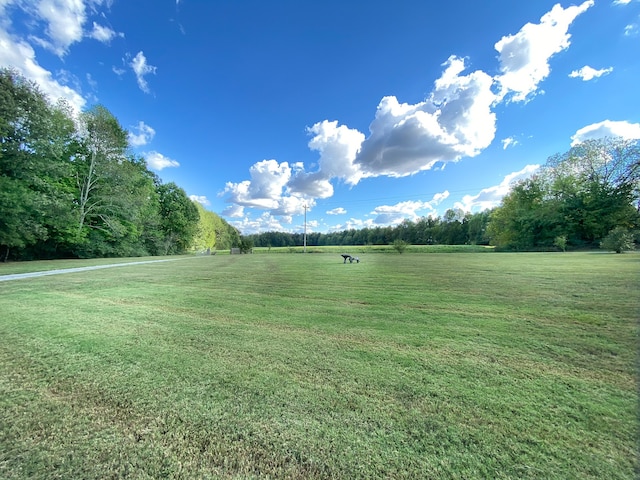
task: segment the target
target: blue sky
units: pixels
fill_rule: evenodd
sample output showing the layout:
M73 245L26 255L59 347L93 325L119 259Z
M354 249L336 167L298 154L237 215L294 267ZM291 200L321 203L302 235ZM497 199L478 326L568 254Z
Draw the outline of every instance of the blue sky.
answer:
M132 147L165 182L175 181L193 198L247 234L269 230L302 231L306 206L308 231L326 231L391 225L456 208L474 212L497 205L512 181L531 175L548 157L586 139L609 135L640 138L640 0L590 0L579 2L491 0L306 1L104 0L0 0L0 66L11 66L35 81L53 98L64 97L79 111L98 103L106 106L130 132Z

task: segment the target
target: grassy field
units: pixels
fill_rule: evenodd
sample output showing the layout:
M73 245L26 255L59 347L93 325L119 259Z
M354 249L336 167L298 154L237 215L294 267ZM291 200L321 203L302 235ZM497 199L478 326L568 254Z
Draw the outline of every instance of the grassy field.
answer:
M353 251L363 262L344 265L338 254L292 255L217 255L0 283L0 477L8 479L131 478L359 478L632 479L638 477L638 362L640 295L640 254L571 253L567 254L367 254Z

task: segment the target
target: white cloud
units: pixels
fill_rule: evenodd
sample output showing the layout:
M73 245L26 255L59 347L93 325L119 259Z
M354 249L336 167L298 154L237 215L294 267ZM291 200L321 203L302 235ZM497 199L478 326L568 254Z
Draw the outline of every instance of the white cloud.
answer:
M371 228L376 226L373 219L369 219L363 220L361 219L351 218L344 223L331 226L327 229L331 232L336 232L348 230L355 229Z
M132 127L137 133L130 131L128 135L131 146L136 147L142 146L148 144L154 137L156 132L153 128L147 125L143 121L139 121L138 126Z
M335 178L343 180L350 185L356 185L362 177L362 173L354 161L357 153L364 139L364 135L360 132L342 125L338 126L338 121L325 121L316 124L307 131L315 135L308 145L310 149L320 152L319 167L316 172L306 173L300 164L295 165L295 174L288 185L291 192L314 198L327 198L333 196L333 186L330 181Z
M574 146L587 140L608 137L621 137L625 139L640 139L640 123L631 123L627 121L618 121L604 120L604 121L586 126L580 129L571 137L572 141L571 146Z
M125 74L126 72L127 71L123 68L121 68L114 66L112 66L112 70L116 75L121 76Z
M412 221L416 221L421 217L429 215L436 216L437 214L435 207L449 196L449 191L435 194L433 198L429 202L417 201L404 201L391 206L387 205L377 206L371 214L376 216L372 223L378 225L396 225L407 219Z
M261 216L256 219L252 219L248 216L238 221L230 221L229 223L240 231L243 235L247 235L267 231L290 231L282 225L282 221L276 218L268 212L264 212Z
M507 137L501 141L503 146L503 149L506 150L507 148L515 146L519 144L519 142L512 137Z
M116 36L124 37L124 33L117 33L109 27L102 26L93 21L93 29L88 35L89 37L99 41L103 43L108 44Z
M230 206L224 209L222 213L225 216L233 218L242 218L244 215L244 207L239 205L230 205Z
M630 3L631 3L632 0L614 0L613 3L615 5L626 5Z
M495 114L490 110L495 98L491 90L492 78L480 70L465 76L460 75L465 68L465 60L453 56L445 63L446 69L442 75L435 83L435 88L429 99L414 105L400 104L394 96L384 97L378 107L374 121L370 125L370 136L364 141L356 160L366 177L382 175L400 177L431 169L438 162L456 161L464 156L475 156L490 144L495 135Z
M83 36L83 25L86 21L85 6L85 2L81 0L41 0L30 6L29 12L39 21L45 23L45 31L46 39L34 36L33 41L50 50L62 58L68 51L69 46L81 40Z
M284 196L279 199L277 207L270 210L270 213L278 216L290 218L294 215L302 215L305 211L305 205L308 212L317 204L314 199L295 196ZM290 224L290 220L286 222Z
M147 64L147 60L142 51L139 51L133 59L129 64L133 70L136 76L138 85L141 90L146 93L150 92L145 76L149 74L155 74L157 67Z
M160 152L152 151L145 154L146 161L148 166L153 169L159 171L165 168L177 167L180 165L177 161L164 156Z
M12 36L0 26L0 65L16 69L20 74L27 78L36 82L45 94L46 94L54 101L60 98L66 99L76 112L80 112L85 105L86 101L79 92L68 86L62 84L58 81L52 78L52 73L40 66L36 60L35 52L31 45Z
M199 203L204 206L208 206L210 205L210 201L208 200L206 196L198 195L190 195L189 198L193 201Z
M343 215L347 213L347 211L342 207L338 207L327 211L325 212L329 215Z
M498 185L482 189L477 195L465 195L460 202L454 203L454 208L459 208L466 212L481 211L493 208L499 205L503 197L509 193L514 183L518 181L532 176L540 167L540 165L527 165L521 170L510 174L504 177L503 181Z
M550 71L549 61L552 56L568 48L570 44L570 36L567 32L569 27L576 17L594 5L594 0L588 0L577 6L570 6L564 10L558 3L548 12L542 16L539 24L527 23L517 34L504 37L494 45L499 54L501 75L497 76L496 80L500 86L500 99L510 96L512 101L523 101L536 92L539 84L549 75Z
M625 36L633 36L637 35L640 30L637 24L627 24L629 25L625 26L624 33Z
M282 197L284 187L291 177L291 168L287 162L279 163L275 160L264 160L253 165L250 169L250 174L251 180L247 180L237 183L227 182L224 192L230 194L228 202L247 207L254 207L266 209L275 209L279 207L279 202Z
M588 81L610 73L613 71L613 67L606 68L597 70L589 66L585 66L580 69L572 71L569 75L569 77L574 78L580 78L584 81Z
M83 27L87 18L86 11L88 5L92 10L106 2L108 7L111 2L100 0L34 0L29 2L17 0L0 0L0 65L13 68L25 77L37 83L43 92L50 97L53 102L62 97L67 100L77 114L87 104L76 81L71 79L74 86L68 86L64 78L70 78L63 72L58 72L58 78L54 79L52 73L41 66L37 60L33 45L39 45L50 50L60 57L66 55L71 45L82 40L84 36ZM28 38L19 38L11 33L12 23L9 8L19 8L26 17L25 22L34 33Z

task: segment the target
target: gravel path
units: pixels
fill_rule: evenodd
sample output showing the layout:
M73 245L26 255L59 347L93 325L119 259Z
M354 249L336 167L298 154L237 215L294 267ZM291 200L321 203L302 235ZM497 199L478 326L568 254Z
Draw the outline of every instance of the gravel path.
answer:
M176 261L181 259L164 259L162 260L152 260L135 262L121 263L73 268L61 269L27 273L3 275L0 275L0 282L29 278L68 273L74 273L83 271L126 266L137 265L150 263Z

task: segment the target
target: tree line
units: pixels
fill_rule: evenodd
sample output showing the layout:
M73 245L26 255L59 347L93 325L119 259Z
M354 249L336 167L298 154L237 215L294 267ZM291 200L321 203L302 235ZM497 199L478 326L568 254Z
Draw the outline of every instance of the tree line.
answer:
M182 188L172 182L165 184L147 168L145 159L131 153L127 132L104 106L97 105L77 115L62 99L53 104L36 85L10 69L0 69L0 259L36 259L88 257L163 255L181 253L193 248L227 248L240 237L238 232L221 218L190 200Z
M565 153L552 156L534 176L516 183L497 208L477 213L464 212L459 209L448 209L442 217L423 217L416 221L406 220L396 226L353 229L327 233L308 233L307 246L333 245L385 245L400 241L410 244L460 244L493 245L500 249L519 251L596 248L609 237L623 239L630 245L639 240L640 214L640 146L637 140L624 140L617 137L582 142ZM257 247L282 247L303 245L304 239L302 233L265 232L249 236L249 240ZM613 251L620 242L615 241Z
M389 245L399 239L411 244L470 244L485 245L489 244L489 239L486 233L489 216L489 212L483 212L474 214L457 209L449 209L443 217L424 217L414 222L410 220L405 220L397 226L369 227L325 233L312 232L307 234L307 246ZM264 232L248 236L255 247L285 247L302 245L304 241L304 235L300 233L270 232Z

